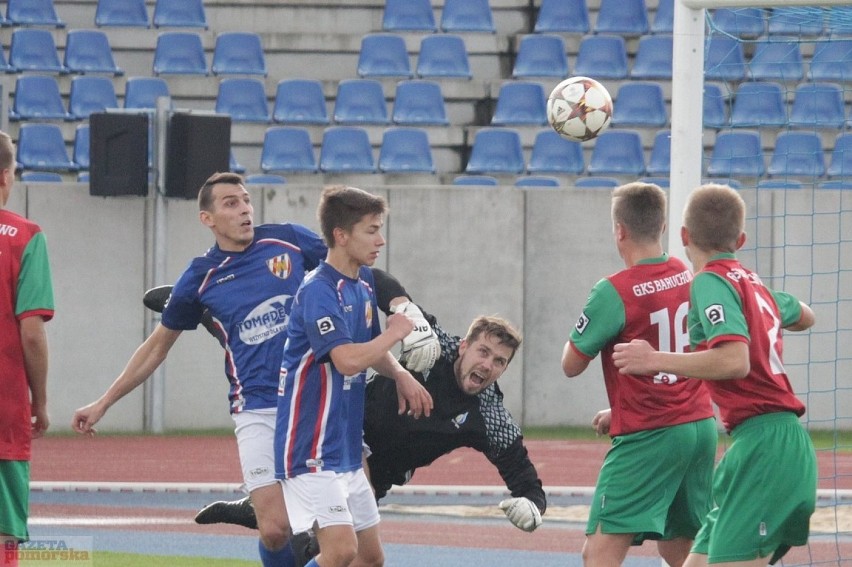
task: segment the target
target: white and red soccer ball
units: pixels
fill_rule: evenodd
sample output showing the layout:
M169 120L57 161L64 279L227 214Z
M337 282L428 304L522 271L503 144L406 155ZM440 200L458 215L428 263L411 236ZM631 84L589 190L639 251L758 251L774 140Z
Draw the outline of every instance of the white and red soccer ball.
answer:
M588 77L576 76L564 80L553 89L547 100L547 116L550 124L556 132L567 139L575 141L585 141L595 138L607 128L611 121L613 106L610 94L601 83Z

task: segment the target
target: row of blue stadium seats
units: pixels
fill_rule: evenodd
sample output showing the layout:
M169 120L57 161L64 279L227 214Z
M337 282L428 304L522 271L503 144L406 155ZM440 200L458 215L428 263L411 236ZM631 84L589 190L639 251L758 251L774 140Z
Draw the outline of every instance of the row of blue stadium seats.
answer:
M612 189L624 183L624 179L620 178L603 176L589 176L577 177L566 181L558 177L542 175L523 175L516 178L513 184L518 187L549 187L553 188L567 186L578 188L603 189ZM756 189L801 189L805 187L815 187L819 189L852 190L852 181L837 180L825 181L814 183L791 179L759 179L756 185ZM492 186L505 185L505 181L494 176L482 175L463 174L453 178L452 185ZM704 182L717 182L726 184L738 189L743 188L743 184L739 180L728 178L706 178ZM666 177L641 177L639 181L656 184L665 188L670 187L670 179Z
M0 26L49 26L59 28L65 27L65 23L58 15L52 0L7 0L5 16L0 15ZM206 16L202 0L156 0L152 19L154 27L194 27L207 28ZM150 26L145 0L98 0L95 18L95 24L99 26L137 26L146 27Z
M51 31L34 28L18 28L12 33L8 61L0 50L0 70L11 73L30 71L56 73L108 73L120 76L124 72L116 65L107 35L101 30L68 30L63 60L61 61ZM154 74L169 73L216 75L227 74L256 75L267 76L265 56L259 35L251 32L225 32L217 35L211 64L208 68L200 36L193 32L162 32L158 37L152 68Z
M549 128L541 130L536 136L528 164L525 159L519 132L509 128L484 128L476 132L471 148L470 158L464 170L468 174L561 174L570 175L669 176L671 151L670 132L664 129L657 133L647 162L640 135L636 130L619 129L609 130L600 135L594 145L587 165L581 144L564 139ZM324 130L318 159L307 128L280 126L266 129L259 168L265 173L313 173L320 172L377 173L436 173L427 131L417 128L393 127L384 130L377 161L365 129L351 126L328 127ZM717 136L706 169L706 175L732 177L785 177L832 178L852 176L852 132L838 135L830 154L828 166L821 138L813 132L784 131L778 134L767 166L759 134L754 131L724 131ZM72 158L68 157L61 131L56 124L27 123L22 125L19 133L17 158L23 170L63 171L86 170L89 166L89 125L84 123L77 128Z

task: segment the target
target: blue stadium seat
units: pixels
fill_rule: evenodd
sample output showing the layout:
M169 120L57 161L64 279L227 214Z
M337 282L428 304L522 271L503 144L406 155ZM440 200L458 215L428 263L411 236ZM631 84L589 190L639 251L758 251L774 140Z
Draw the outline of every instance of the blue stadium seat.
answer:
M547 125L546 95L541 84L536 82L513 81L515 82L504 82L499 91L494 114L491 121L493 126L542 125Z
M385 130L379 154L378 168L381 173L435 173L435 167L427 134L424 130L416 128L393 127Z
M62 182L63 180L62 176L60 173L44 171L24 171L21 175L21 181L26 183L33 182Z
M537 176L532 175L520 177L516 180L515 185L517 187L559 187L561 184L558 178L551 176Z
M497 178L493 176L483 175L459 175L454 178L451 185L462 186L497 186L499 183Z
M673 62L673 39L671 35L646 35L639 39L637 50L633 66L630 72L631 78L640 80L657 79L671 79Z
M75 133L75 137L73 151L73 162L82 170L86 170L90 169L90 127L88 123L84 123L77 126Z
M118 76L124 75L124 71L116 65L107 35L102 30L71 29L67 33L64 57L64 65L71 73L108 73Z
M580 43L574 71L575 75L594 77L598 79L625 79L628 75L627 53L624 38L616 35L599 35L595 36L584 36Z
M616 127L663 127L669 122L662 88L658 82L650 82L630 81L625 83L618 89L614 103L612 119L612 125Z
M800 36L818 36L822 34L824 29L823 12L822 8L816 7L775 7L768 16L768 34L773 35Z
M219 83L215 109L216 113L229 114L233 122L261 122L266 123L270 121L269 109L265 91L265 85L262 80L255 78L239 78L225 78Z
M466 47L462 37L451 34L436 34L423 37L421 41L416 70L416 75L421 78L430 77L463 78L471 79L472 75Z
M728 105L727 97L723 94L720 86L712 83L705 83L703 94L703 125L708 128L712 128L719 129L725 127L728 123L727 109Z
M280 175L272 174L252 174L245 177L245 184L286 184L286 178Z
M646 174L654 176L669 176L671 168L671 130L661 130L656 133L646 169Z
M802 83L796 87L794 100L791 106L789 124L793 127L816 128L842 128L845 122L845 111L843 90L839 84L831 83Z
M238 162L232 150L230 150L229 155L229 171L232 172L241 174L245 173L246 169L243 165Z
M616 178L604 176L589 176L587 177L580 177L574 181L574 187L579 188L604 189L610 189L621 185L621 182Z
M333 120L339 124L387 124L389 120L387 108L382 85L378 80L370 79L347 79L339 82L333 113Z
M650 28L651 33L658 34L669 34L673 33L674 5L674 0L658 0L653 22Z
M79 167L69 159L60 127L56 124L44 123L22 123L19 131L17 147L17 160L24 170L53 171L76 171Z
M828 81L847 82L852 81L852 39L832 39L831 41L817 42L814 47L813 55L810 59L808 78L814 81Z
M390 33L367 34L362 38L357 68L357 74L361 77L413 77L405 42L401 35Z
M439 83L428 80L408 80L397 83L391 120L395 124L418 125L445 125L449 124L444 100Z
M213 75L229 74L267 75L266 61L260 37L257 33L247 32L228 32L217 35L211 68Z
M386 31L413 31L434 32L438 30L430 0L385 0L382 24L382 29Z
M60 61L53 37L50 31L44 29L16 28L12 34L9 55L9 64L18 71L35 71L53 73L66 73L67 70Z
M592 175L640 175L644 174L646 167L640 134L634 130L627 130L611 129L604 132L597 137L587 169L588 173Z
M314 173L318 171L318 164L308 130L298 127L276 126L267 129L264 137L260 164L261 170L265 173L276 171L299 173Z
M848 35L852 34L852 7L848 6L837 5L827 8L825 23L825 35L832 37Z
M590 31L589 13L586 0L542 0L534 28L535 33L565 32L585 34Z
M207 63L201 38L197 32L163 32L158 35L153 60L153 75L169 74L208 75Z
M570 174L575 175L582 174L585 169L585 165L582 147L580 143L563 138L552 129L548 128L537 133L534 141L528 166L528 172L534 174L549 173Z
M444 32L454 33L461 32L481 32L496 33L491 9L487 0L445 0L440 21L440 29Z
M325 173L376 173L376 165L367 131L363 128L351 126L333 126L324 130L320 152L320 170Z
M716 29L723 34L744 38L755 38L764 34L765 30L765 21L763 15L763 10L758 8L718 8L709 12L712 29Z
M717 135L706 173L713 177L761 177L765 172L765 162L759 134L755 131L743 130L730 132L722 132Z
M153 23L155 27L179 27L202 28L207 29L207 23L203 0L157 0L155 5L153 17Z
M826 173L824 156L821 139L819 135L813 132L804 132L786 131L780 133L776 139L773 153L767 171L767 175L779 177L795 177L799 176L820 177Z
M95 16L95 25L101 27L109 26L120 27L143 27L148 28L150 25L145 0L98 0Z
M731 126L752 128L761 126L780 127L787 123L787 107L783 88L779 83L760 81L741 83L735 94L731 114Z
M69 120L73 119L70 113L65 109L56 79L52 76L30 75L21 75L16 79L14 101L9 113L10 120Z
M10 65L7 60L3 51L2 47L0 47L0 73L14 73L16 72L15 68Z
M324 125L329 123L329 119L321 83L317 80L311 79L283 79L277 85L275 102L273 110L273 121L289 124L315 124Z
M737 81L745 79L746 69L742 43L731 37L720 35L713 35L707 40L705 48L705 80Z
M841 177L846 178L848 183L852 177L852 133L842 133L836 138L833 149L831 153L831 159L827 171L828 177L835 178Z
M748 70L750 79L760 81L800 81L804 75L804 67L799 42L791 40L787 41L775 37L769 40L758 40L755 44L755 51L748 63Z
M53 0L7 0L6 13L6 18L8 25L15 26L53 26L59 28L64 28L65 24L57 15L54 5Z
M516 174L524 172L525 166L520 136L518 131L510 128L486 127L476 132L472 145L470 157L465 169L465 173L474 174Z
M852 190L852 181L834 180L819 183L818 187L819 189L840 190Z
M125 109L155 109L157 97L170 97L168 85L164 79L157 77L143 77L129 77L125 85L124 106Z
M98 76L75 76L71 82L69 100L69 112L75 120L86 120L92 112L101 112L107 109L119 108L113 82L110 78Z
M627 36L638 36L648 33L649 27L646 5L644 0L600 0L600 4L594 31L599 34L617 34Z
M561 78L569 75L569 65L567 57L565 42L561 36L553 34L531 34L521 38L512 74L512 78L545 77L556 77Z

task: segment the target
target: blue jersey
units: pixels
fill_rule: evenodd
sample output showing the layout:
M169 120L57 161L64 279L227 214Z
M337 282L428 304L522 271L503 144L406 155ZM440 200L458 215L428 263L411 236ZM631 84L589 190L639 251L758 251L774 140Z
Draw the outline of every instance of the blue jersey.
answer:
M215 245L202 256L195 258L177 281L162 317L162 325L173 330L189 330L197 328L204 310L208 309L225 340L225 373L230 383L229 399L231 412L275 407L277 402L278 374L292 300L307 272L315 268L328 251L320 237L305 227L293 224L273 224L256 226L253 242L243 252L225 252Z
M366 369L354 376L345 376L331 363L330 350L342 344L368 342L381 332L377 311L372 271L362 266L358 280L345 276L323 261L319 268L307 276L296 297L292 311L281 371L275 439L276 477L282 480L306 473L325 471L346 472L359 469L361 465Z

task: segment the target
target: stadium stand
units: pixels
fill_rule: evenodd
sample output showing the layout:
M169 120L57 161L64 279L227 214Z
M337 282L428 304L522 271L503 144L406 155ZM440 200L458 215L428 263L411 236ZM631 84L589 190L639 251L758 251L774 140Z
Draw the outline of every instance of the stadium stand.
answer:
M274 174L264 174L251 174L245 177L245 182L248 184L286 184L286 178L282 176Z
M157 97L170 97L169 87L167 83L163 78L157 77L129 77L125 83L124 106L125 109L155 109Z
M503 83L500 88L496 104L496 109L491 121L491 125L498 126L540 125L547 125L546 95L541 84L536 82L515 81Z
M728 124L728 114L727 110L728 104L727 98L722 92L721 88L718 84L710 83L705 83L703 95L703 123L705 128L709 128L720 129Z
M639 36L649 32L648 13L644 0L601 0L597 15L597 20L593 31L599 34L617 34L625 36Z
M382 23L382 29L386 31L409 31L436 32L437 28L433 10L430 0L385 0Z
M64 56L64 65L70 73L107 73L117 76L123 75L124 71L116 65L108 38L105 32L97 30L72 29L67 32Z
M64 28L66 24L58 16L54 5L53 0L7 0L6 7L6 21L8 25L15 26L52 26L58 28Z
M520 187L560 187L560 182L557 177L549 176L535 176L532 175L520 177L515 181L515 186Z
M384 131L379 154L378 167L381 173L435 173L435 167L427 133L421 128L391 127Z
M558 32L586 34L590 31L589 11L585 0L542 0L534 28L535 33L543 33Z
M710 162L707 167L707 175L715 177L761 177L765 172L765 161L762 151L759 133L752 130L740 130L742 131L723 132L718 135L713 146Z
M153 25L158 28L163 27L179 27L200 28L207 29L208 27L205 8L202 0L157 0L155 4L153 16Z
M61 64L57 51L56 45L51 32L45 29L27 28L16 28L12 33L9 55L9 64L17 71L36 71L50 73L66 73L67 69Z
M705 80L712 81L742 81L746 75L745 59L742 44L732 37L721 35L713 35L708 38L705 50Z
M813 54L809 61L808 79L815 81L852 81L852 39L833 39L832 41L820 42L815 45Z
M24 171L21 175L21 181L26 182L62 182L63 178L60 173L52 172L30 171Z
M150 23L148 15L148 11L144 0L98 0L94 21L96 26L101 27L142 27L146 28L150 27Z
M777 7L772 9L767 22L767 32L771 35L794 36L817 36L823 33L824 25L820 7Z
M472 75L466 47L462 37L452 34L435 34L437 35L424 36L421 40L415 75L422 78L453 77L471 79Z
M171 74L192 75L208 75L207 62L201 38L197 32L173 32L163 32L158 35L153 60L153 75Z
M497 178L493 176L483 175L458 175L453 179L452 184L459 186L471 185L476 186L497 186L499 183Z
M580 188L603 189L611 189L621 184L620 180L614 177L598 176L589 176L587 177L579 177L574 183L575 187Z
M440 29L444 32L452 33L467 32L481 32L496 33L491 9L488 0L445 0L440 21Z
M321 83L317 80L309 79L282 79L277 86L272 118L276 122L288 124L314 124L325 125L329 123L329 119Z
M615 97L612 118L612 126L620 128L625 127L665 127L668 123L666 104L662 88L658 82L650 82L630 81L622 84L619 88Z
M718 30L722 34L745 38L756 38L762 36L765 31L765 22L762 9L756 8L734 9L725 8L712 9L712 21Z
M673 36L667 35L643 35L639 40L633 66L630 72L631 79L641 80L658 79L670 80L672 76L673 60Z
M785 41L778 37L774 37L770 39L757 40L754 45L754 53L748 63L748 73L751 80L762 81L799 81L804 75L804 68L799 43L795 41Z
M249 32L225 32L217 35L214 50L211 70L214 75L233 74L244 74L266 76L268 74L264 52L260 37L257 33Z
M651 33L658 34L671 34L673 31L674 9L674 0L658 0L653 22L650 28Z
M318 169L318 164L308 130L301 127L276 126L267 129L264 136L260 165L261 169L264 173L277 172L304 173L316 173Z
M388 112L381 82L373 79L348 79L339 82L333 114L334 122L347 125L382 124L389 124Z
M848 178L852 177L852 133L840 133L835 140L831 154L830 163L826 171L828 178Z
M426 80L406 80L397 83L392 112L391 121L396 124L409 125L448 125L449 121L447 117L445 102L441 90L440 84L434 81Z
M796 86L794 98L791 108L789 124L793 127L812 128L825 128L829 129L842 128L845 122L845 107L843 89L839 84L831 83L803 83Z
M75 120L86 120L92 112L100 112L106 109L114 109L119 107L113 82L110 78L99 76L77 76L72 78L69 97L69 112Z
M653 176L667 176L670 174L671 150L671 130L660 130L655 135L653 144L646 168L646 174Z
M510 128L489 127L480 129L476 132L471 150L470 158L465 169L465 173L472 174L518 174L524 172L525 166L521 140L518 131Z
M779 83L764 81L741 83L736 92L731 109L731 127L738 127L752 128L760 126L781 127L787 122L787 107L783 88Z
M580 43L574 70L576 75L595 77L599 79L625 79L628 75L628 63L625 39L618 35L596 35L592 36L584 36Z
M22 123L18 132L17 153L17 159L23 170L48 171L77 171L78 166L69 159L60 128L57 124L49 123Z
M270 122L270 117L268 103L265 92L265 86L262 80L252 77L234 77L224 79L220 82L217 95L215 111L219 113L228 114L234 122L259 122L266 123Z
M332 126L325 129L323 133L319 162L320 170L325 173L376 173L376 164L369 138L365 129L355 126Z
M17 77L15 84L14 102L9 112L9 118L14 121L31 120L70 120L74 118L65 108L59 89L57 81L53 76L31 75L22 75Z
M553 34L530 34L522 37L519 43L517 55L512 73L512 78L519 79L534 77L554 77L561 78L569 75L569 64L564 40L561 36Z
M585 169L585 164L582 147L580 143L563 138L551 128L547 128L540 131L536 134L528 166L529 173L534 174L548 173L578 175L583 173Z
M609 129L598 136L594 145L587 169L588 173L595 176L622 175L644 175L646 167L644 153L640 134L637 130L623 129Z
M78 166L80 170L89 170L90 166L90 128L88 123L78 124L76 129L72 157L72 161Z
M395 77L400 78L409 78L413 76L405 42L402 36L392 33L368 34L362 38L360 52L357 67L357 74L363 78Z
M821 138L817 133L810 132L784 131L779 134L775 141L774 149L767 170L768 176L781 177L787 177L806 176L811 178L816 177L822 177L826 171Z

